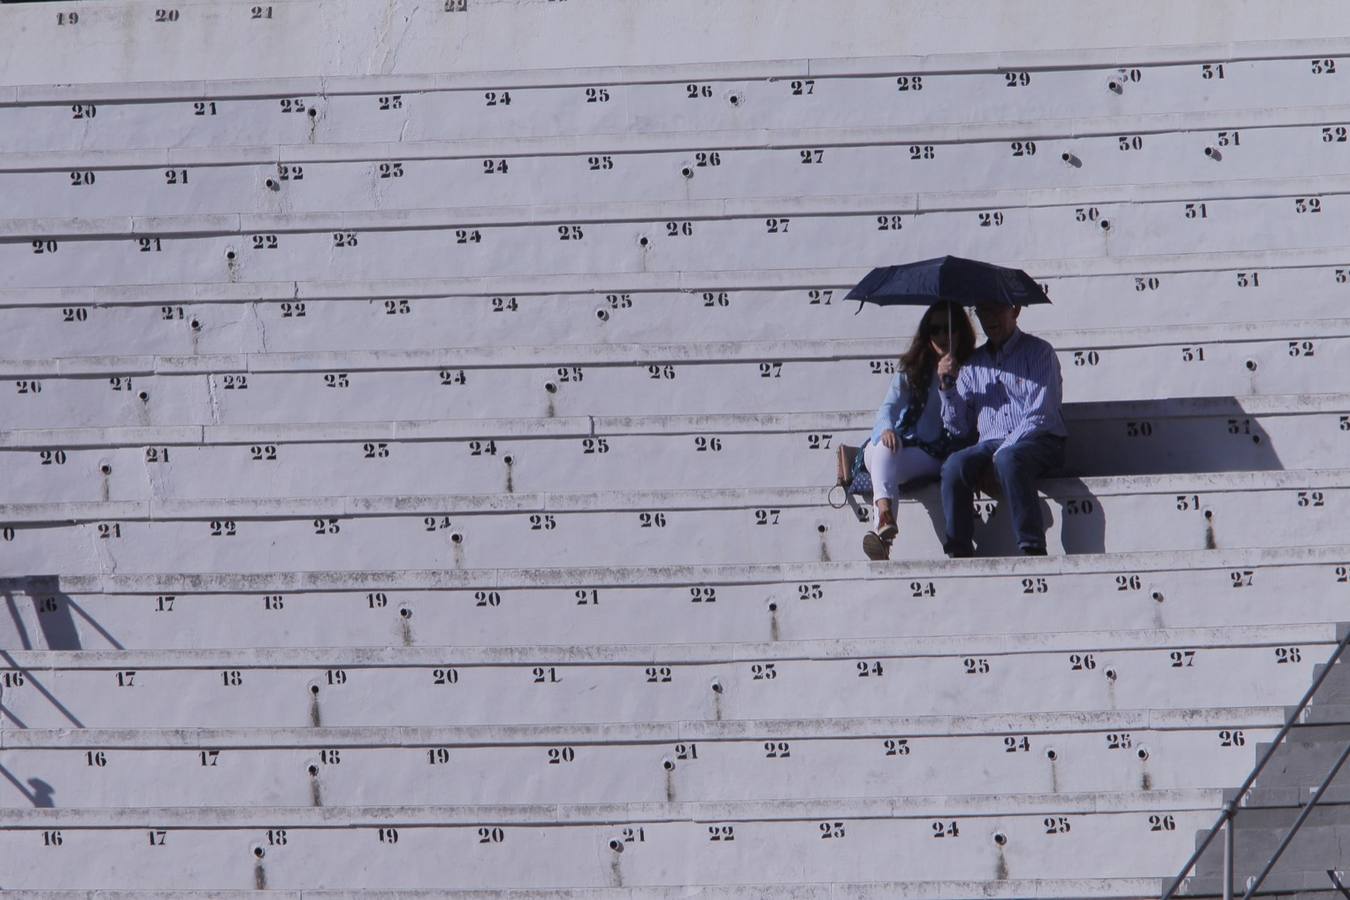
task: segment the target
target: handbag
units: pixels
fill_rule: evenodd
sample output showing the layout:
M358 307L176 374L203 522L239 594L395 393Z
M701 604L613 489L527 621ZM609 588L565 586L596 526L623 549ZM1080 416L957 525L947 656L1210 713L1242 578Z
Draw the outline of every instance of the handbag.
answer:
M926 405L927 391L919 391L895 429L901 447L917 447L939 461L944 460L951 453L974 443L976 438L974 433L960 439L956 438L943 428L935 440L930 441L919 439L914 432ZM874 489L871 476L864 466L864 450L871 442L870 436L857 448L840 443L837 452L836 488L842 488L846 495L857 495L870 496Z
M837 475L836 486L844 489L847 494L871 494L873 489L870 473L864 467L864 450L870 442L870 437L857 448L840 443L837 453Z
M857 458L861 453L861 448L849 446L841 443L837 447L836 461L837 465L837 473L836 486L847 487L852 481L855 462Z

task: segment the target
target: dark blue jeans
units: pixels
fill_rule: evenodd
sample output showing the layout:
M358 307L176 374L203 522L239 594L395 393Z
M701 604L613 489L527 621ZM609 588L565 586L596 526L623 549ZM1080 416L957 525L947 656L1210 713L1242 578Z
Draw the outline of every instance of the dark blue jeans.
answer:
M973 556L972 540L974 525L973 491L986 467L992 463L1003 488L1003 503L1008 509L1019 549L1045 549L1045 529L1039 507L1035 480L1063 466L1065 439L1056 436L1043 434L1023 439L996 453L1002 442L998 440L984 441L949 455L943 466L941 476L941 492L946 521L945 550L949 556Z

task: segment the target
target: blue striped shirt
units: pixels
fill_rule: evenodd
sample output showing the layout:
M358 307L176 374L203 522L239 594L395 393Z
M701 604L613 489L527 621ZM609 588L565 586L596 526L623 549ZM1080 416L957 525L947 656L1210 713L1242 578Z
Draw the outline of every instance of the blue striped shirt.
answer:
M974 427L980 441L1001 440L1004 447L1031 435L1050 434L1066 437L1067 432L1062 415L1062 378L1059 363L1053 347L1044 340L1016 329L996 354L987 343L976 350L958 373L955 388L941 390L943 425L956 437L966 437Z

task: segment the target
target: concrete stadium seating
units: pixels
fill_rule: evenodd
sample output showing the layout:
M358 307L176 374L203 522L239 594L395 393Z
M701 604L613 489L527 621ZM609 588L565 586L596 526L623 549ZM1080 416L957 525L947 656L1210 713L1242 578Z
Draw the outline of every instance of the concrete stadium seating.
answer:
M206 280L255 281L550 274L771 267L786 254L801 268L837 265L833 241L844 239L856 258L881 262L900 254L922 258L944 254L957 239L966 255L996 258L1093 257L1174 252L1179 228L1194 252L1338 247L1350 206L1336 203L1335 186L1323 179L1275 179L1246 188L1264 196L1253 198L1162 186L1120 197L1122 208L1107 230L1076 222L1078 211L1112 203L1111 193L1090 189L867 197L677 201L605 205L577 203L527 208L486 207L302 214L214 215L14 220L2 229L0 288L51 287L73 284L171 284Z
M773 555L785 562L829 561L854 555L858 518L850 508L829 509L825 489L724 489L584 493L300 498L273 500L96 501L91 503L15 504L0 508L8 525L0 538L40 573L90 574L106 564L140 573L157 571L159 547L170 539L177 548L177 568L189 572L266 572L297 563L304 568L325 568L334 555L353 567L443 568L545 565L562 552L576 565L601 566L730 563ZM1336 513L1348 491L1343 470L1292 471L1047 480L1050 546L1070 552L1096 552L1298 546L1317 542L1350 543L1346 520ZM942 509L932 487L901 505L896 518L907 538L895 548L904 559L931 557L940 552ZM1012 537L993 500L976 500L976 542L984 551L1007 550ZM1142 518L1153 523L1148 531L1110 526ZM1267 524L1278 515L1289 521L1274 535Z
M1095 0L1056 16L960 2L690 5L680 13L601 0L156 5L108 3L0 5L0 137L0 804L0 892L72 900L201 890L228 897L917 898L1158 896L1343 635L1350 584L1350 388L1350 138L1350 35L1333 7L1219 3L1205 15L1146 0L1129 15ZM893 562L863 562L864 506L831 492L837 447L861 443L919 316L916 308L858 308L842 298L870 267L950 253L1024 267L1052 297L1020 320L1057 347L1071 437L1066 471L1040 484L1051 556L1018 558L997 499L976 496L978 559L945 560L936 487L905 492ZM1259 867L1346 739L1348 686L1340 665L1241 810L1242 878ZM1316 895L1346 860L1344 775L1265 891ZM1194 896L1218 893L1212 850L1186 887Z
M143 479L149 446L166 452L152 495L167 499L211 499L215 494L213 477L240 484L234 496L286 497L324 494L333 477L354 482L355 494L478 493L496 488L514 492L622 489L675 489L682 485L681 466L695 463L710 483L759 488L820 486L824 466L840 444L859 445L870 432L873 414L865 413L712 414L695 416L558 417L547 420L458 420L334 425L217 426L36 429L6 433L0 468L13 486L6 500L18 502L152 499L151 483ZM1124 475L1212 471L1218 461L1228 470L1329 469L1339 462L1350 401L1344 394L1071 404L1065 410L1074 432L1066 471L1079 475ZM620 460L651 460L651 468L622 467ZM766 457L776 460L772 470L757 464ZM455 467L439 466L447 457L459 460Z
M1272 736L1279 709L1213 709L1204 721L1169 710L1106 712L1087 720L1080 714L1051 714L802 721L771 721L444 728L331 727L275 730L272 746L256 747L251 729L153 730L25 730L0 757L0 764L9 772L41 773L42 795L17 785L3 795L4 805L74 807L196 805L308 805L315 802L309 764L321 765L319 800L326 806L435 803L569 803L740 800L773 801L786 793L796 798L867 797L880 789L899 794L922 793L924 784L951 784L954 793L1061 793L1168 789L1200 782L1211 765L1240 780L1249 765L1242 752L1211 755L1219 731L1238 732L1251 744ZM825 784L812 776L821 759L833 760L837 776ZM789 756L767 765L765 746L787 743ZM337 751L340 769L321 762L319 752ZM193 778L200 768L216 769L222 777ZM102 754L104 768L88 766L89 753ZM446 774L428 782L423 773Z
M1204 696L1222 705L1267 705L1308 679L1305 666L1284 664L1291 646L1325 657L1332 631L1328 626L1264 627L1097 634L1091 632L996 639L888 639L724 645L616 645L608 647L404 648L352 650L349 664L336 659L332 650L160 651L148 670L129 668L136 658L119 651L11 652L14 666L27 669L45 661L46 668L4 694L8 714L32 727L139 725L150 727L295 726L317 720L346 725L509 724L805 717L905 715L1141 708L1170 704L1194 705ZM1074 671L1071 658L1106 644L1114 648L1096 652L1101 671Z
M9 616L1 633L12 648L147 650L199 648L361 646L390 644L444 647L546 645L564 634L587 645L636 644L657 633L669 643L919 637L1100 629L1197 628L1217 622L1250 626L1335 620L1347 594L1350 550L1335 548L1078 554L1054 560L917 561L902 564L834 563L634 568L483 569L244 574L39 576L0 582Z
M794 882L807 868L878 881L896 872L926 880L952 880L982 872L992 880L1000 870L1013 875L1020 854L1035 868L1057 871L1063 878L1124 877L1168 861L1174 832L1152 832L1152 819L1165 809L1178 830L1199 826L1219 791L1120 792L1106 804L1089 795L1069 798L1022 795L1014 800L976 795L875 801L656 804L651 811L670 810L678 821L646 821L642 804L585 806L352 808L340 813L293 808L248 810L244 816L223 814L215 828L176 830L185 810L64 811L58 853L79 845L85 828L100 828L102 844L120 847L128 868L160 846L164 852L137 881L152 889L190 877L218 879L231 868L231 857L263 864L267 885L285 889L302 883L358 889L376 885L426 889L445 877L439 866L450 866L461 884L476 887L539 887L565 877L573 886L618 887L633 883L680 885L703 881L769 885ZM80 866L51 872L49 858L29 850L15 868L11 884L56 883L65 888L91 888L90 878ZM55 818L48 810L24 811L26 829L6 832L3 841L11 853L42 839L39 827ZM864 846L880 840L900 852L885 854L868 853ZM1129 858L1109 852L1123 840L1140 848ZM269 849L265 833L285 831L283 849ZM436 868L415 864L426 854L436 855ZM989 804L996 803L1005 811L991 815Z

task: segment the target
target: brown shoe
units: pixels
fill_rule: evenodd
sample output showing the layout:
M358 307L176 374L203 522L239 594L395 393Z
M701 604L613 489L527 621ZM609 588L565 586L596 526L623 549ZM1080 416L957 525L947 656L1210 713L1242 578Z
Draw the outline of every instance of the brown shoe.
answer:
M863 540L863 549L869 560L878 561L888 560L891 546L890 542L882 539L876 532L868 531Z

